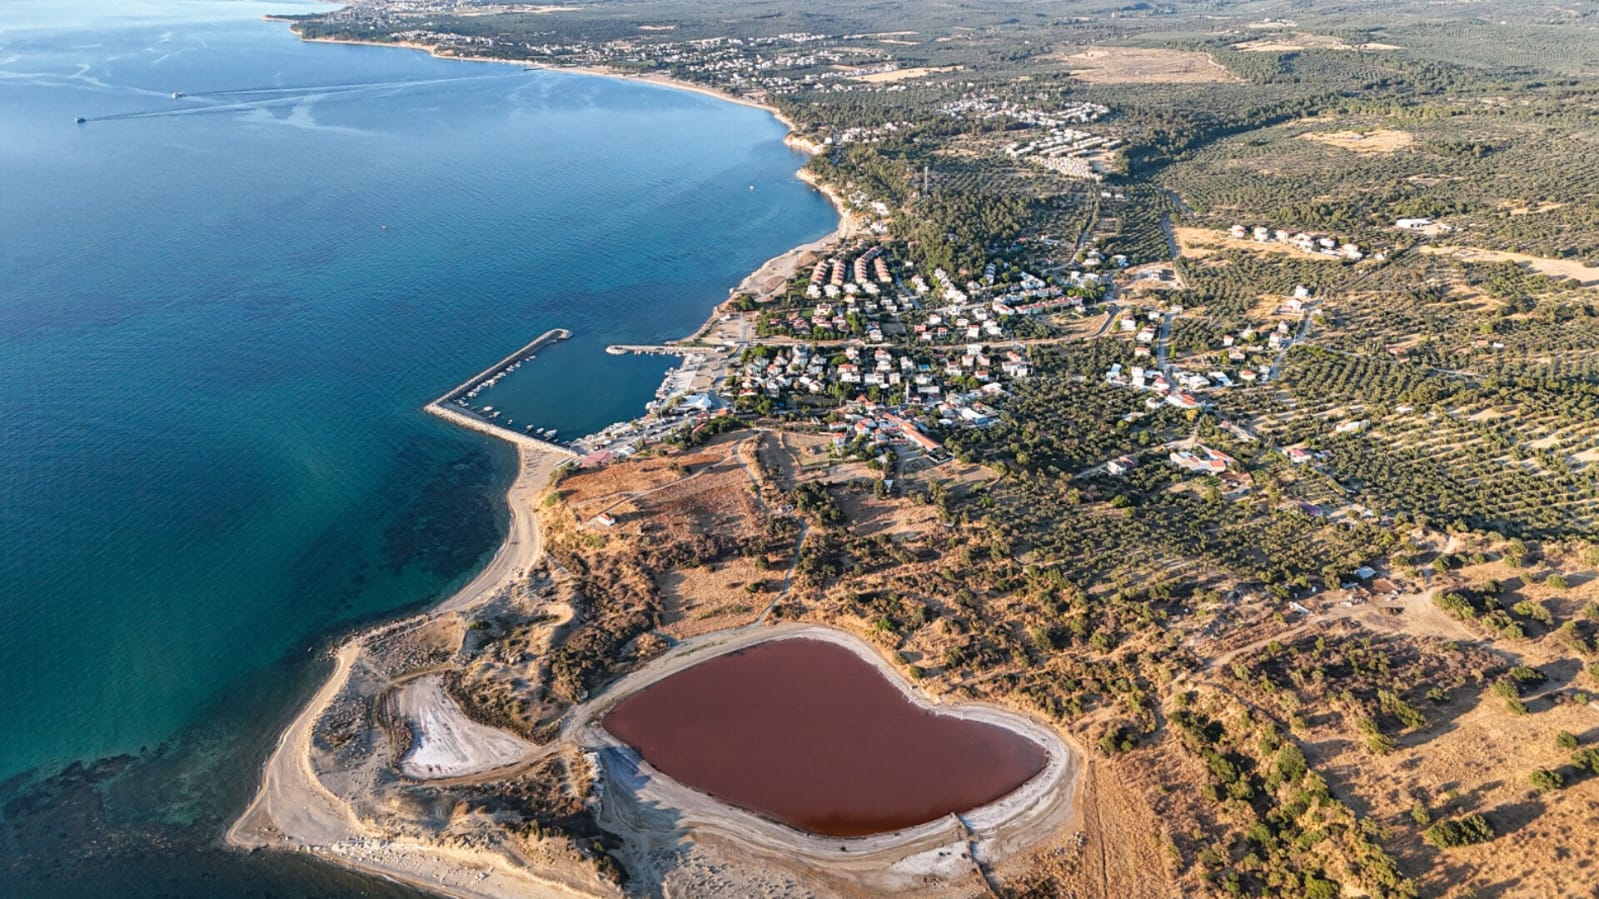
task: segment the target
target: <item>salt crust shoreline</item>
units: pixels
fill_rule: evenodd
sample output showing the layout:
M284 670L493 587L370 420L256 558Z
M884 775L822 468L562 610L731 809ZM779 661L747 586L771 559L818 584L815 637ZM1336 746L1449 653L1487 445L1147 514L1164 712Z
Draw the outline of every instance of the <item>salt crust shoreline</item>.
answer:
M1050 728L1000 708L968 704L941 706L915 691L879 654L853 635L813 625L784 625L711 634L687 642L614 684L578 709L563 733L596 750L608 785L601 823L619 827L644 844L635 859L647 870L650 838L674 841L683 828L777 862L809 862L833 870L876 875L883 888L913 888L931 874L960 873L951 853L965 848L968 835L987 857L1006 857L1065 825L1076 814L1075 801L1081 788L1080 757ZM605 711L630 694L699 661L768 640L800 637L827 640L858 653L918 706L1010 729L1042 745L1050 757L1043 771L1004 798L959 816L959 821L937 821L891 833L842 840L804 833L729 805L658 774L599 725ZM425 619L469 610L491 598L501 585L529 571L543 555L533 502L562 457L513 440L518 449L518 472L507 492L510 520L505 541L484 569L465 586L425 614L380 625L350 637L333 652L334 671L284 731L265 765L256 796L224 835L227 845L252 851L264 848L303 850L332 863L461 899L593 896L592 892L558 874L505 865L495 854L375 836L318 778L310 762L310 739L317 720L349 680L368 641ZM657 84L764 110L790 129L784 143L813 155L822 148L794 136L792 123L773 107L699 85L655 75L630 75L587 67L548 67L525 61L443 55L430 45L306 38L301 40L418 49L442 59L501 63ZM824 194L841 217L834 233L771 258L734 290L745 293L766 280L792 277L802 259L854 234L856 224L837 192L800 172L799 177Z
M853 634L818 625L788 624L716 632L682 642L664 655L618 681L584 703L564 730L577 745L600 750L609 784L625 778L633 782L623 802L667 807L682 816L673 826L692 825L697 834L704 830L787 857L837 867L844 852L852 864L877 863L887 868L917 852L949 845L955 839L952 820L941 819L891 832L851 838L828 837L801 831L733 806L681 784L650 766L631 748L603 728L602 721L617 704L657 682L707 660L773 640L808 639L833 643L867 661L912 704L935 713L997 726L1027 738L1045 750L1049 761L1034 777L996 801L959 814L960 822L997 855L1004 855L1067 823L1074 810L1073 789L1062 789L1076 781L1080 759L1055 731L1025 716L993 706L974 703L941 704L917 690L875 649Z

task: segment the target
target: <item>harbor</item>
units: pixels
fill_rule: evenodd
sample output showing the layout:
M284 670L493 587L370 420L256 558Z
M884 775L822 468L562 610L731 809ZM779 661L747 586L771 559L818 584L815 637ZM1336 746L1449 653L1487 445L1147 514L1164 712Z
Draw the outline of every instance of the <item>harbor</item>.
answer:
M466 428L532 448L554 452L566 458L578 458L602 451L626 456L642 445L663 439L685 426L694 424L726 407L714 390L735 357L733 348L663 344L606 346L609 355L670 355L682 358L682 364L667 369L653 398L636 418L615 422L595 433L566 439L557 437L557 431L514 419L492 402L488 392L537 356L539 351L571 337L571 331L558 328L546 332L429 403L425 411Z
M474 403L480 395L535 358L537 353L544 348L572 337L571 332L563 328L556 328L545 332L530 342L436 399L425 407L427 412L464 427L534 448L559 454L566 457L576 457L580 453L557 441L555 430L526 424L519 431L512 419L502 417L502 413L491 405Z

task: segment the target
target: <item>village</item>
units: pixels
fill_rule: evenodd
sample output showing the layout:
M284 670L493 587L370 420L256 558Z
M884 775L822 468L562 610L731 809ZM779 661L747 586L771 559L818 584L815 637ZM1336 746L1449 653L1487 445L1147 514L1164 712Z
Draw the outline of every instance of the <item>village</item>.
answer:
M1304 253L1341 258L1357 263L1366 257L1366 251L1357 244L1331 236L1301 232L1293 232L1264 225L1247 226L1243 224L1233 224L1227 233L1234 240L1251 240L1256 243L1286 245Z
M1013 159L1024 159L1065 177L1099 182L1114 169L1115 163L1111 155L1123 142L1118 138L1075 128L1070 125L1095 122L1110 112L1109 108L1098 104L1081 102L1070 104L1058 112L1049 113L988 99L952 104L952 111L975 112L982 118L1003 115L1018 123L1044 128L1044 135L1022 142L1015 142L1005 147L1005 153Z

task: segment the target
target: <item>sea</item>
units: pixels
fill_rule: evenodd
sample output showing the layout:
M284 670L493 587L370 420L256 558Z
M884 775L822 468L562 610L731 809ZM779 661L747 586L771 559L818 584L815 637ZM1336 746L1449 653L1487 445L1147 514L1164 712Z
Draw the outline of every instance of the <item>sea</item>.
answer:
M831 231L838 219L825 200L794 177L804 158L783 145L784 126L761 110L637 81L435 58L409 49L300 42L284 23L261 18L328 8L257 0L8 0L0 5L0 896L409 896L409 891L286 853L239 854L221 847L220 834L248 800L275 736L330 668L326 650L344 633L430 605L463 583L491 557L504 533L514 455L507 446L423 414L426 402L552 327L574 332L482 397L512 418L574 437L641 413L674 358L607 356L608 343L651 343L692 333L735 283L769 257Z

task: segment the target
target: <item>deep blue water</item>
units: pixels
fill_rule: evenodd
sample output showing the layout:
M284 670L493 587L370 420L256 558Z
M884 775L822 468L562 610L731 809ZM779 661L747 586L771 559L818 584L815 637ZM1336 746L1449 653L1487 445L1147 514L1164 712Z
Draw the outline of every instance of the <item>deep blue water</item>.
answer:
M655 342L692 331L738 279L769 256L828 231L836 220L824 200L792 177L801 159L782 145L783 127L764 113L687 92L593 77L442 60L400 49L304 44L261 13L303 11L293 4L201 2L0 3L0 727L0 895L333 895L383 889L298 859L232 856L213 846L226 817L242 805L267 745L322 672L319 651L337 632L438 599L484 561L501 537L511 452L420 413L425 401L553 326L577 335L518 373L516 418L577 435L639 412L673 359L605 356L607 342Z

